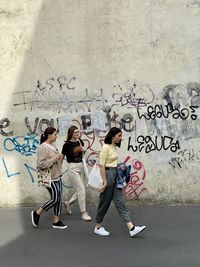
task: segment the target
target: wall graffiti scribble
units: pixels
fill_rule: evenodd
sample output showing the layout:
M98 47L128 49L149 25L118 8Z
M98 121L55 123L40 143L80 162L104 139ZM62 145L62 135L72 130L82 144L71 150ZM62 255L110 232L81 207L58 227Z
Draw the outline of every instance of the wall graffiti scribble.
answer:
M39 144L39 140L37 136L30 136L29 135L25 136L9 137L4 140L4 147L6 151L16 151L22 155L27 156L31 156L36 153L37 148Z
M106 113L106 118L107 120L106 127L107 125L109 130L112 126L118 127L126 132L132 132L136 130L136 121L131 113L128 113L121 115L118 113L114 111L112 113L112 110L110 106L105 106L103 111Z
M2 158L4 176L13 178L19 176L25 175L35 187L37 183L36 163L34 158L39 142L39 137L46 127L50 126L56 128L60 137L58 141L61 148L66 137L68 129L70 125L76 125L80 132L80 137L84 142L84 146L87 150L85 156L89 169L99 160L99 155L101 148L104 143L105 136L109 129L114 126L120 128L123 133L123 142L120 148L129 152L150 153L158 160L160 151L177 152L174 156L170 155L171 160L167 160L168 164L173 170L175 174L180 170L184 170L189 172L191 162L200 160L199 152L194 153L193 148L181 150L180 141L186 142L191 139L200 137L200 120L199 116L200 96L200 84L196 83L189 83L186 85L169 85L165 86L162 92L154 96L155 91L147 84L140 85L135 82L131 85L130 81L125 81L126 85L120 84L114 86L114 90L108 96L108 92L101 88L96 91L85 88L79 93L78 83L76 76L68 77L64 75L57 77L51 77L45 81L37 80L35 86L29 90L22 90L14 93L15 96L13 105L16 111L23 109L26 111L22 122L24 127L23 133L18 134L19 129L15 132L11 124L13 118L7 118L2 116L0 120L0 133L4 138L3 145L5 152L16 153L26 157L26 161L21 164L17 170L8 164L6 157ZM145 179L147 175L146 169L143 162L138 159L133 159L129 156L124 160L131 163L131 177L124 189L124 193L127 198L139 200L147 190L145 186ZM67 177L67 168L63 173L63 187L70 190L72 187ZM16 125L15 120L13 125Z
M189 115L192 120L196 120L197 119L197 115L193 113L195 113L195 109L199 107L197 106L190 106L188 110L188 108L184 108L180 109L175 107L170 103L163 107L162 105L148 106L147 108L147 112L143 114L139 114L141 113L139 109L137 107L137 111L138 117L139 119L143 118L147 120L164 117L165 118L169 118L169 115L171 115L173 119L177 119L179 118L183 120L184 120L188 119Z
M16 176L20 174L20 172L16 172L10 173L7 166L6 162L4 158L2 158L2 162L6 172L7 177L9 178L13 176Z
M153 151L158 151L171 149L171 152L176 152L179 148L180 150L180 145L178 140L174 142L173 143L173 138L168 136L157 136L153 137L149 136L143 136L141 135L137 137L136 143L138 143L139 144L134 146L132 145L131 144L131 137L129 137L128 142L128 152L130 149L134 152L138 151L141 152L142 152L144 149L145 153L149 153ZM154 138L155 140L152 139Z
M132 161L131 167L133 170L131 173L130 180L123 190L126 197L127 198L134 198L135 200L139 200L142 193L147 190L145 186L144 188L144 181L146 177L146 171L144 166L140 160L134 159ZM127 162L130 158L131 157L128 157L124 160Z
M176 108L180 108L182 104L182 106L200 106L200 84L197 82L189 82L187 85L173 84L166 85L163 89L163 97L162 95L163 100L172 105L176 107Z
M11 130L10 132L8 129L8 132L5 132L5 130L2 130L9 127L10 125L10 120L8 118L4 118L0 120L0 135L7 136L11 136L13 135L13 131Z
M121 93L113 93L113 95L112 96L114 100L114 104L112 106L118 105L122 107L133 108L133 107L138 108L146 107L148 105L153 102L154 98L154 94L153 91L148 84L138 86L136 83L133 83L133 86L132 84L128 86L129 87L125 89L128 90L124 93L120 92ZM115 84L114 88L118 87L121 90L119 91L123 91L123 85L118 84L117 87ZM145 97L142 96L145 95ZM140 92L142 91L143 93Z
M91 112L93 104L98 105L99 109L102 109L106 100L104 98L102 89L100 89L100 95L90 96L86 87L85 91L83 95L84 96L74 101L74 94L69 93L77 87L69 84L76 80L74 76L68 80L65 75L60 77L48 79L44 85L39 81L37 81L36 88L32 90L20 91L14 93L19 100L12 105L15 107L20 106L24 106L24 110L29 109L31 113L35 107L35 109L51 110L59 113L63 111L70 113L79 112Z
M178 155L174 157L173 156L169 162L168 162L170 166L171 166L174 172L177 173L177 170L184 169L189 169L190 163L196 161L196 162L200 161L200 150L199 148L197 149L184 149L178 152Z
M63 76L62 76L55 78L54 77L50 78L45 82L37 81L37 87L40 91L49 90L53 90L51 89L58 90L58 89L61 90L67 88L69 90L73 90L75 89L75 85L69 85L72 83L76 81L76 77L74 77L74 76L68 79L64 74Z
M34 119L33 125L31 128L31 123L29 118L27 117L25 117L25 126L27 127L28 131L28 135L32 135L32 136L34 135L44 133L42 132L46 129L45 128L49 127L53 127L57 128L56 127L54 120L55 119L44 119L46 118L39 119L38 117ZM56 119L56 120L58 124L58 119Z

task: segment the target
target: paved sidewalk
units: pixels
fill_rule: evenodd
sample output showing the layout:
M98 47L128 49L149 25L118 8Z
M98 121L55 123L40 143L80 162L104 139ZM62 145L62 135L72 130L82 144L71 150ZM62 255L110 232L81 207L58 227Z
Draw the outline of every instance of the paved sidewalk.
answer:
M106 267L110 266L137 267L191 267L200 266L200 207L196 206L188 206L168 207L164 206L138 207L129 207L134 221L137 225L146 225L147 229L137 238L130 238L126 227L118 215L114 207L111 207L105 219L105 226L112 234L107 237L101 237L94 234L94 221L90 222L81 221L78 207L73 208L73 215L63 215L63 222L69 226L67 230L52 229L51 220L52 211L45 213L40 222L40 226L37 230L32 227L30 216L31 208L16 208L0 209L0 267L60 267ZM89 206L88 209L94 219L96 206Z

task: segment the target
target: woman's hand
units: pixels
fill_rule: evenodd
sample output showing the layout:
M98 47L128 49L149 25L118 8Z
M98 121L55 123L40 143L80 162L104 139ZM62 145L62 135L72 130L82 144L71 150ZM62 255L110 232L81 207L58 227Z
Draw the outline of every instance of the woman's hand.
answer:
M55 157L56 160L58 160L62 159L62 155L59 153L57 153Z
M83 152L86 152L86 147L85 149L82 145L80 150Z
M98 191L99 191L103 193L105 191L107 184L107 182L103 182L101 186L99 187Z
M120 167L122 171L124 171L126 167L125 163L124 165L123 163Z

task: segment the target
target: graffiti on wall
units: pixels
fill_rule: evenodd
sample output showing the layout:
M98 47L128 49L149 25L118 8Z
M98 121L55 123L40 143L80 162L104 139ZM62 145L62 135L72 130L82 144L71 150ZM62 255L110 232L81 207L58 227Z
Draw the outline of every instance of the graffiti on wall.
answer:
M96 94L90 94L87 88L83 90L84 92L81 97L76 96L76 99L74 99L74 94L75 90L79 90L76 83L78 79L74 76L72 77L68 77L65 75L58 77L52 77L44 81L37 80L34 88L29 90L24 90L15 92L14 95L17 96L18 101L13 103L14 107L18 107L22 106L25 110L29 110L31 112L38 109L49 110L60 113L61 112L73 113L76 112L91 112L99 110L103 110L106 104L110 102L110 105L112 109L116 106L118 107L133 108L141 108L146 106L150 104L154 101L154 96L153 89L147 84L141 84L129 81L130 80L126 81L126 84L118 84L113 86L114 93L113 93L111 98L107 99L102 88L100 88Z
M2 118L4 119L0 119L0 135L7 136L11 136L13 135L13 131L9 129L10 127L10 120L7 118Z
M78 114L75 116L69 115L71 116L61 116L53 119L41 118L38 117L34 118L25 117L24 122L25 128L27 135L39 135L44 132L47 127L55 127L61 136L66 136L67 131L70 126L73 122L73 119L76 118L80 120L82 132L83 131L88 133L93 131L98 132L105 132L109 130L112 126L118 127L128 133L136 131L136 121L132 114L128 113L122 114L115 112L110 111L106 110L94 112L95 113L85 113L82 115ZM10 131L9 128L11 126L11 122L7 117L1 120L3 121L0 134L4 136L12 136L16 133L14 130ZM3 123L6 122L6 124Z
M145 111L137 108L138 120L145 119L148 135L158 134L159 136L164 134L173 137L175 137L181 140L186 140L198 137L200 136L199 126L197 115L196 113L197 109L200 105L200 83L192 82L185 85L175 85L171 84L164 87L162 91L161 101L165 103L164 105L149 105Z
M157 136L153 137L149 136L145 136L139 135L137 138L135 146L131 144L131 137L128 138L128 145L127 149L129 152L130 148L133 152L139 151L140 152L145 151L145 153L149 153L153 151L157 151L166 150L170 149L171 152L176 152L179 148L180 150L180 145L178 139L177 141L173 141L173 138L169 136Z
M132 82L128 80L123 84L114 85L114 87L115 91L118 87L119 88L121 92L119 93L113 93L112 97L114 102L112 106L116 105L121 107L132 108L141 108L145 107L150 104L154 101L154 94L152 89L149 84L139 84L135 82Z
M23 120L24 131L22 135L17 135L12 126L12 121L8 118L0 118L0 136L4 136L3 147L6 153L17 153L28 160L35 155L39 142L39 137L46 127L51 126L56 128L61 136L65 136L70 125L76 125L80 131L81 137L84 142L87 149L86 158L87 164L91 167L98 159L101 147L104 142L105 135L110 128L114 126L118 127L125 133L124 144L124 148L129 152L146 153L163 151L178 152L177 156L173 156L169 162L169 164L176 173L177 169L187 168L187 163L193 160L198 161L199 157L198 153L181 149L181 141L193 138L200 137L200 120L196 114L197 109L200 105L200 83L189 83L186 85L168 85L163 88L161 99L162 104L153 104L158 98L154 95L154 91L149 84L140 84L136 82L128 81L114 85L112 94L108 97L105 89L98 89L96 93L92 93L87 89L83 89L81 95L76 76L71 76L63 75L58 77L52 77L43 81L37 80L33 89L19 91L14 93L15 99L13 104L16 110L20 107L27 111L26 116ZM126 160L131 162L132 169L130 182L126 185L125 193L128 198L140 199L141 194L148 189L144 185L146 175L146 171L142 162L138 159L130 159L130 156ZM20 171L12 169L11 172L6 157L2 157L1 159L4 170L7 177L16 177L25 169L33 184L36 179L36 169L28 162L24 162L20 167ZM43 110L55 115L47 118L38 116L34 117L29 115L36 111L42 113ZM138 134L139 129L138 127L139 123L145 121L146 128L142 128L148 133ZM65 188L70 185L64 184Z
M35 110L46 110L60 113L61 112L66 112L70 113L79 112L91 112L93 108L92 107L97 104L100 109L104 106L104 101L105 101L102 90L100 90L100 93L94 96L89 95L88 89L84 89L84 94L79 99L77 96L75 101L74 98L74 91L76 88L75 82L77 78L73 76L69 78L65 76L55 77L50 78L44 82L38 80L35 86L32 90L24 90L15 92L14 95L17 96L18 101L13 103L14 107L18 107L23 106L25 110L29 110L31 112Z
M197 110L198 106L191 106L188 108L182 108L182 109L175 107L170 103L164 106L162 105L157 105L153 106L149 105L147 108L147 111L143 114L142 115L140 109L137 108L137 110L138 118L140 119L145 118L143 119L148 120L158 118L169 118L170 115L173 119L179 119L185 120L189 118L189 116L192 120L196 120L197 119L197 115L195 114L195 110L196 108Z
M37 172L36 168L32 166L26 162L25 162L21 165L23 166L19 166L20 170L23 171L25 170L25 172L30 180L32 184L37 184ZM5 172L6 177L9 178L18 176L22 173L19 171L11 171L9 167L10 164L6 161L6 159L2 157L1 159L3 167L3 169ZM72 186L67 184L63 181L63 186L66 188L72 188ZM67 172L68 168L66 169L64 169L63 174L64 176ZM13 169L13 166L12 167Z
M10 152L12 151L16 151L21 154L25 156L31 156L36 153L36 150L38 146L39 142L39 138L36 136L27 135L27 136L8 137L6 138L5 139L3 145L4 143L4 148L5 150Z
M132 199L139 200L142 193L146 191L147 189L144 184L145 180L147 174L144 166L140 160L135 159L131 159L131 158L129 155L125 160L125 162L131 161L131 171L130 180L127 184L123 190L126 197L127 198Z
M177 84L179 85L170 84L164 87L163 90L163 94L162 96L163 100L169 104L173 105L174 107L179 108L182 106L200 106L200 84L196 82L190 82L189 84L183 85Z
M189 169L191 163L195 161L198 162L200 161L200 149L199 147L197 148L191 148L184 149L178 152L176 156L170 159L169 164L175 173L177 173L178 170L182 170Z
M121 115L118 113L120 112L112 111L112 108L109 106L105 106L103 110L105 112L107 121L106 125L109 130L112 127L117 127L125 131L126 132L134 132L136 129L136 121L131 113L128 113Z

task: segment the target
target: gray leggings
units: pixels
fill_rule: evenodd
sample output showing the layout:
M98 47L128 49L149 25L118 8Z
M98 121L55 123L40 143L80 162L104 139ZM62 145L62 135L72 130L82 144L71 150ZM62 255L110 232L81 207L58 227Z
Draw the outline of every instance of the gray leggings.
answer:
M99 199L99 203L98 205L96 219L95 218L96 223L100 223L102 222L107 211L110 206L112 199L118 212L121 217L125 222L129 222L131 221L130 214L128 210L126 205L125 200L122 189L118 189L116 185L117 169L115 168L116 169L109 168L111 169L106 170L107 183L108 183L106 188L104 192L100 194Z

